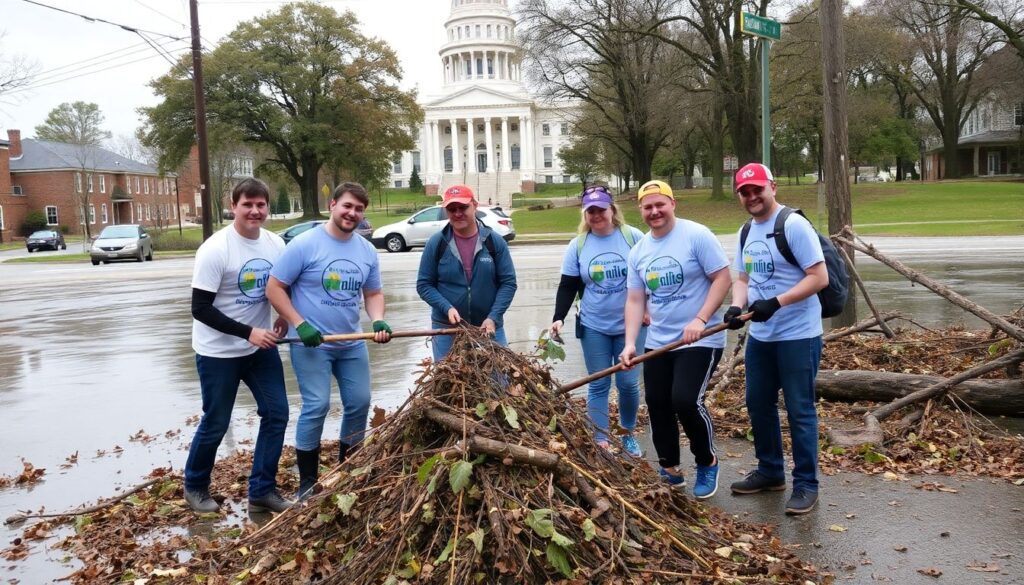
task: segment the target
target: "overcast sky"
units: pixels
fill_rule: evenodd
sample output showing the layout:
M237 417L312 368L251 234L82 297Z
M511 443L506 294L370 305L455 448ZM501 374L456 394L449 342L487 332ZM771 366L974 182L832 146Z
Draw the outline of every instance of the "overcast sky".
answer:
M0 53L5 57L21 53L37 63L38 72L30 90L0 96L0 138L6 139L6 129L21 129L23 138L34 136L34 128L43 122L48 112L62 102L83 101L97 103L106 118L106 129L116 135L131 135L140 124L137 108L156 104L147 82L165 73L171 65L137 35L112 25L87 20L19 0L0 0ZM362 34L385 40L397 53L403 69L403 86L407 89L419 88L420 96L434 94L441 88L442 78L438 49L445 40L443 25L450 11L450 0L318 0L339 11L350 10L360 19ZM42 3L136 28L184 38L180 41L148 35L174 56L190 51L188 0L38 0ZM208 50L240 23L277 9L287 2L274 0L199 0L199 14L204 50Z

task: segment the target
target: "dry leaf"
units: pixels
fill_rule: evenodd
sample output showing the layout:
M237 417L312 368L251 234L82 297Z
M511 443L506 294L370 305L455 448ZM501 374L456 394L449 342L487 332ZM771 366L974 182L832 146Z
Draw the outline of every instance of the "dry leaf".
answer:
M834 524L829 526L828 530L835 532L844 532L848 531L848 528L837 524Z
M968 565L965 567L969 570L979 572L998 572L1002 569L1000 566L994 563L987 563L983 565Z
M370 423L371 428L377 428L384 424L386 417L386 410L377 406L373 406L374 414Z
M927 568L921 568L917 569L917 572L923 575L939 578L943 573L942 571L934 567L929 567Z

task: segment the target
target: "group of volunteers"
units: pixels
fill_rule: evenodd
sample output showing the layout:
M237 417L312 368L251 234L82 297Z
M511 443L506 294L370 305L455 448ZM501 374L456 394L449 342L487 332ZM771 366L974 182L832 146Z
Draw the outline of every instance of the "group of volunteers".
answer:
M575 327L588 373L623 364L613 378L618 392L618 433L609 426L610 376L595 380L588 387L587 408L599 446L613 450L613 436L620 436L622 450L635 458L644 455L635 436L642 370L652 436L662 478L674 487L686 486L680 451L680 425L696 464L693 496L703 500L717 493L719 469L712 418L704 403L708 382L724 351L726 332L704 333L711 323L738 330L751 320L746 350L746 403L753 430L757 468L730 486L735 495L786 489L778 394L783 391L792 438L793 488L785 512L800 515L816 505L818 432L814 384L822 347L821 307L817 294L829 281L817 232L802 215L789 212L776 201L776 184L769 168L752 162L736 172L735 193L751 219L740 229L732 277L728 258L718 239L702 223L678 217L672 188L661 180L642 184L636 196L647 233L628 225L608 188L598 185L584 190L579 234L565 249L550 330L557 337L572 306L578 303ZM295 437L300 500L317 484L323 426L329 410L332 374L337 381L343 408L338 459L342 462L364 437L370 400L370 366L364 341L331 341L327 334L360 332L360 305L366 308L377 344L390 341L377 250L355 232L369 202L365 188L356 183L341 183L331 197L328 222L303 234L286 247L279 237L261 228L269 212L270 192L262 181L247 178L236 186L230 198L235 220L204 243L197 253L192 284L193 341L204 409L185 467L185 499L195 511L212 512L220 508L208 489L217 450L228 427L239 383L244 380L255 398L260 419L248 489L249 511L282 511L294 503L279 493L275 481L288 419L288 404L277 342L288 333L297 338L288 346L302 401ZM441 202L450 223L428 241L421 257L415 290L430 307L434 330L462 323L481 328L507 346L504 318L518 286L507 242L476 218L478 202L469 186L455 185L445 191ZM432 337L433 360L441 361L451 348L451 336ZM653 355L639 368L637 356L682 342L680 347ZM719 310L731 290L729 308ZM271 305L280 316L272 325Z

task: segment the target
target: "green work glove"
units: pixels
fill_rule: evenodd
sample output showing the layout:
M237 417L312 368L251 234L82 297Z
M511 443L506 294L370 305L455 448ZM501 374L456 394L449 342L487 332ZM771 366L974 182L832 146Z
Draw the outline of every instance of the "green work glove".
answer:
M372 326L374 333L386 331L389 335L393 333L391 328L388 323L384 320L376 320L372 322Z
M304 320L296 329L296 331L305 347L317 347L323 343L323 338L321 333L315 328Z

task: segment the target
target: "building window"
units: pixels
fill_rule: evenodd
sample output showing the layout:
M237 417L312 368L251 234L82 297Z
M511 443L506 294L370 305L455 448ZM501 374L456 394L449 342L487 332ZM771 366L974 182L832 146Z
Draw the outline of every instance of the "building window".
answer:
M570 135L570 131L569 126L567 123L561 123L560 126L560 134L564 136L566 136Z
M131 177L125 177L126 191L128 195L132 195L132 184Z
M149 193L150 195L150 180L147 176L144 180L144 193L148 195Z
M519 127L518 123L511 123L510 126L510 130L513 131L518 131Z
M156 183L157 187L157 194L159 195L163 195L163 182L161 179L157 179Z
M476 39L481 37L481 26L479 25L475 25L475 29L474 30Z
M138 222L142 221L143 217L143 207L141 203L139 203L136 207L137 211L135 220L133 221Z
M101 174L99 177L100 193L106 193L106 184L105 175Z
M472 75L472 63L469 59L465 61L466 69L465 73L467 77L471 77Z
M488 38L492 38L492 25L488 24L487 26L486 24L486 37Z
M94 204L89 204L88 209L88 224L96 224L96 212Z
M562 182L565 183L570 183L571 181L571 176L569 175L563 175L562 178Z
M18 185L13 185L12 187L12 191L14 195L24 195L22 186Z
M76 193L82 193L82 177L81 173L74 173L74 189Z
M543 149L543 164L544 168L553 168L553 148L550 146L545 146Z
M481 58L477 58L476 61L477 75L482 77L483 73L483 59Z
M493 59L489 58L487 60L487 73L489 76L493 76L494 70L493 63Z
M550 124L545 123L543 124L542 125L542 136L549 136L551 135L551 131Z
M87 181L87 189L89 193L93 193L94 191L94 181L93 174L89 173L86 177Z
M108 208L106 202L101 205L101 222L106 225L109 221Z
M520 148L518 144L512 144L510 152L510 162L512 170L516 170L520 169Z
M47 225L58 225L58 214L56 206L45 206L45 212L47 221Z
M465 34L465 38L470 38L470 27L469 25L465 25L464 30Z
M1015 105L1014 110L1014 125L1019 126L1024 126L1024 102L1020 102Z
M477 125L476 126L476 131L479 132L484 132L485 128L483 124L479 124Z
M450 124L449 126L444 127L444 133L448 135L450 135L452 131L451 128Z
M401 155L397 155L393 161L393 173L399 174L402 173L402 159Z
M5 229L3 212L3 208L4 207L0 206L0 231L4 230Z
M146 203L145 208L145 217L146 221L151 220L152 215L151 214L151 205Z
M421 169L421 163L420 152L415 151L411 153L412 157L412 165L414 170L418 173L422 172Z
M553 184L554 183L554 179L553 175L545 175L545 183L549 184Z
M139 176L134 178L135 184L135 193L140 194L142 193L140 186L140 180Z
M394 187L397 188L402 188L403 186L403 181L401 180L398 180L394 181Z
M444 168L445 172L453 172L453 152L451 146L446 146L444 150Z

